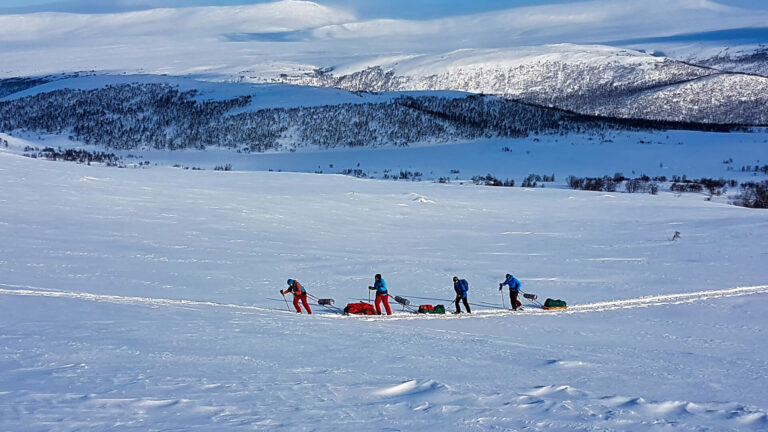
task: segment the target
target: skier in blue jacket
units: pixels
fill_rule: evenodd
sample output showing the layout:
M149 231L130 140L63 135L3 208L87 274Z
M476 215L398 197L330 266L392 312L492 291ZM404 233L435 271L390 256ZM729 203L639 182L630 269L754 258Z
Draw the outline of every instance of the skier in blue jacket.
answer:
M381 274L375 274L374 286L369 286L369 290L376 290L375 307L378 315L381 315L381 311L380 304L383 302L387 315L392 315L391 310L388 301L388 293L386 283L382 278Z
M523 305L518 299L518 295L522 285L520 281L511 274L506 274L506 278L504 282L499 284L499 291L501 291L504 285L508 285L509 287L510 302L513 310L516 310Z
M455 313L461 313L460 300L464 305L468 313L472 313L467 299L468 287L468 282L463 279L460 280L456 275L453 278L454 285L454 289L456 293L455 305L456 309Z

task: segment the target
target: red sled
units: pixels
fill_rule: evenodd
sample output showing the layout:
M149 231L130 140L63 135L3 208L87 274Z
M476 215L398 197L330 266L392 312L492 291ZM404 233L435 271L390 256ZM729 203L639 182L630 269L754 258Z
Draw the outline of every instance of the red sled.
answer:
M344 314L367 315L377 315L376 311L373 305L363 302L357 303L349 303L344 309Z
M418 307L418 313L429 313L433 312L434 308L433 305L429 304L423 304Z

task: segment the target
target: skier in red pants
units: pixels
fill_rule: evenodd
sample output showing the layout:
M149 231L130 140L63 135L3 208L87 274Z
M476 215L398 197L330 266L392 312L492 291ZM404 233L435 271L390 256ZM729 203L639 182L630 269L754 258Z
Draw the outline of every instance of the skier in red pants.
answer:
M381 274L376 274L374 286L369 286L369 290L376 290L376 294L375 305L377 314L381 315L380 303L383 302L387 315L392 315L391 310L388 301L388 294L386 284L382 278Z
M297 313L301 313L301 309L299 305L299 301L301 300L308 314L313 314L307 300L307 292L301 284L297 281L292 279L288 279L287 283L290 287L286 290L281 290L281 295L287 292L291 292L294 296L293 300L293 304L296 309Z

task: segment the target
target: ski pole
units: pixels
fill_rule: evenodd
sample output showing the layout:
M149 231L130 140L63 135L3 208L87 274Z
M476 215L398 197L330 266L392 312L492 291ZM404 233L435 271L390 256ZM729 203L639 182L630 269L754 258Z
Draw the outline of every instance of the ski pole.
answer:
M506 309L505 303L503 290L501 288L499 291L501 296L502 302L502 307Z
M286 297L285 299L285 295L283 291L284 290L280 290L281 294L283 297L288 310L289 311L291 311L290 306L289 307Z

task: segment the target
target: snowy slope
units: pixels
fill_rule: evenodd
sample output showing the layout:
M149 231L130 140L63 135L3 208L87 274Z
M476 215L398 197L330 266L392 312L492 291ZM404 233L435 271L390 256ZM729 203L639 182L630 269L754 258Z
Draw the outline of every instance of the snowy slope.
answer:
M599 177L621 173L629 177L644 175L655 177L686 176L690 179L707 178L724 178L745 182L766 180L763 173L742 172L740 167L762 165L768 160L768 135L763 131L751 133L714 133L683 131L662 131L657 132L619 132L596 136L590 134L548 135L511 139L489 139L466 142L419 145L402 148L361 148L326 150L300 148L293 152L246 154L225 149L209 148L204 151L112 150L127 163L145 162L151 165L192 167L210 170L217 166L229 165L236 171L282 171L333 174L358 171L366 177L380 179L395 177L401 172L419 172L423 181L432 182L442 178L455 182L470 182L472 177L489 174L502 180L513 179L518 187L529 174L554 175L555 182L538 184L544 187L565 187L567 175ZM81 145L65 136L29 134L20 137L0 133L0 139L9 142L8 148L0 147L0 151L21 155L26 147L81 148L92 151L104 151L103 147Z
M3 348L0 352L0 430L142 429L227 430L356 430L361 428L409 430L698 430L764 430L768 425L768 399L764 390L766 298L765 252L757 239L768 231L764 212L704 201L701 196L604 194L555 189L501 188L362 180L330 175L105 168L29 159L2 152L0 156L0 325ZM450 303L452 274L468 279L474 315L416 318L400 311L392 318L349 319L315 305L313 317L289 313L278 291L289 277L298 278L315 296L335 298L338 305L366 297L375 272L383 273L392 294L409 297L413 303ZM523 281L525 291L569 301L570 313L543 313L530 307L516 315L500 310L499 280L510 270ZM678 242L669 241L675 230L683 234Z

